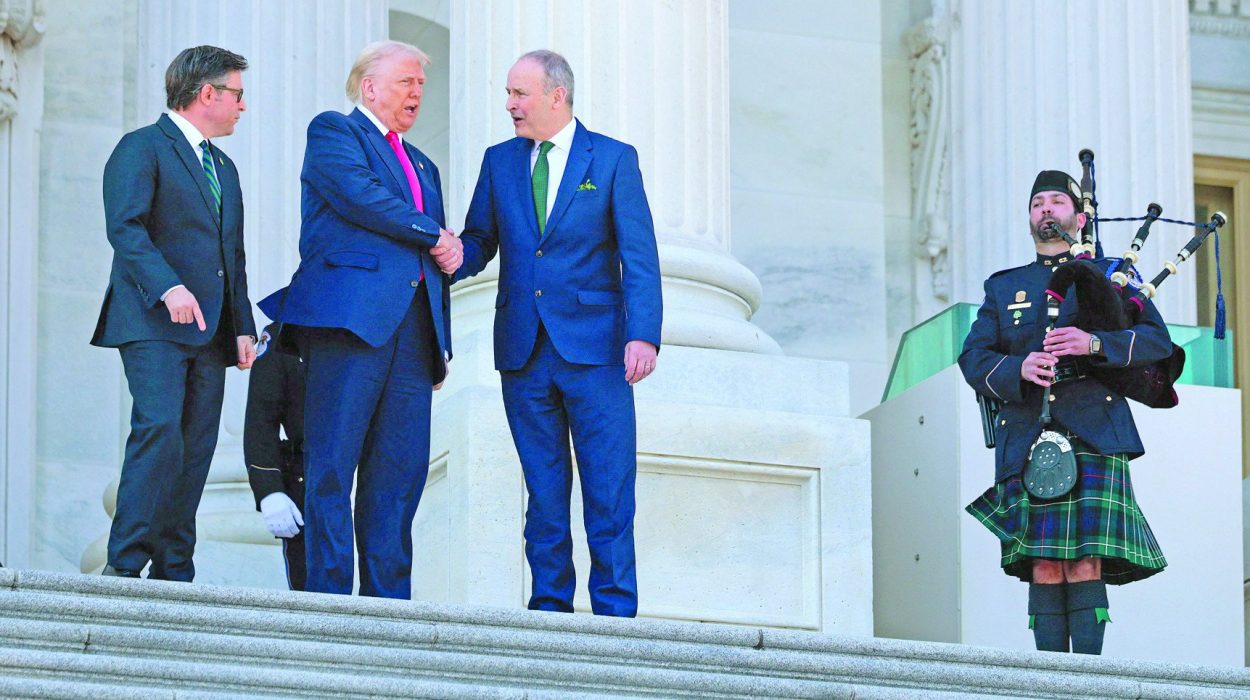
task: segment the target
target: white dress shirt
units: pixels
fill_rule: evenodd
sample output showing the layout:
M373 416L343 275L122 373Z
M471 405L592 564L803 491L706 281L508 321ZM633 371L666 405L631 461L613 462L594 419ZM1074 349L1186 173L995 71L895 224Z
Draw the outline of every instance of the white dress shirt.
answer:
M549 169L548 178L546 211L549 218L556 199L567 162L576 129L576 120L571 118L567 125L549 139L553 146L548 152L547 156ZM530 167L531 177L539 155L541 142L535 141L530 157Z
M203 150L200 144L206 139L197 128L185 118L175 112L172 111L167 114L173 122L180 130L191 145L198 161L203 162ZM214 176L216 176L215 162L210 159L210 163L213 168Z
M360 110L369 120L372 123L379 129L383 136L386 136L390 131L371 111L361 104L357 104L356 108Z

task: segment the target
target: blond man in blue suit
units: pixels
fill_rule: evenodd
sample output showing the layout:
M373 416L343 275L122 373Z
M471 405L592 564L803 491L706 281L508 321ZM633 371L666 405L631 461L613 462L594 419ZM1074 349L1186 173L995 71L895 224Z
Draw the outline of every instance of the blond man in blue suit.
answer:
M444 226L444 209L439 171L429 158L401 138L417 120L425 81L426 55L413 46L392 40L369 44L356 59L347 81L347 94L358 106L351 113L323 112L310 122L302 176L301 262L288 287L261 301L261 309L285 325L283 336L297 336L306 365L305 437L305 539L308 591L351 594L354 580L353 544L359 552L360 595L409 599L412 562L411 525L425 484L429 461L431 392L443 381L451 355L447 274L455 270L436 263L431 252L459 251L459 241Z

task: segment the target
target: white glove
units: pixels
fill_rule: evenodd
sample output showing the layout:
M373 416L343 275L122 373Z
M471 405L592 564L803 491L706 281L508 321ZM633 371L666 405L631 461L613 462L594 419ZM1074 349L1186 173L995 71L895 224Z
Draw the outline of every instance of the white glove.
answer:
M275 492L263 498L260 503L261 512L266 526L270 533L279 538L289 538L298 534L300 526L304 524L300 510L292 500L285 493Z

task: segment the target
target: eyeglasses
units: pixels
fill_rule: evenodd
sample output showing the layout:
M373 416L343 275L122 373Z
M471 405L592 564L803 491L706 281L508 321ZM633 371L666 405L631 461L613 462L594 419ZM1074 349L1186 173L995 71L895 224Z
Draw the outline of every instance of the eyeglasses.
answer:
M233 88L223 85L211 84L215 89L232 93L236 96L236 103L241 102L245 91L241 88Z

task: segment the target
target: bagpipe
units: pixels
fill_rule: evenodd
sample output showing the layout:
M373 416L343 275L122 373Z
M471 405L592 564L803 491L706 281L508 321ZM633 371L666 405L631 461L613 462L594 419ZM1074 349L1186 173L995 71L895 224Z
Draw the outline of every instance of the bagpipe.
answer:
M1224 339L1226 315L1219 264L1219 229L1227 223L1226 215L1217 211L1204 223L1163 218L1161 205L1149 203L1144 217L1098 218L1097 208L1094 152L1084 148L1078 155L1082 166L1078 210L1087 216L1078 241L1055 223L1046 224L1050 231L1060 236L1069 246L1072 259L1055 268L1045 293L1051 329L1058 316L1058 308L1071 289L1075 288L1077 309L1074 325L1087 332L1127 330L1138 323L1149 300L1156 296L1159 286L1169 277L1179 274L1179 266L1191 257L1214 232L1216 243L1217 284L1215 338ZM1120 395L1153 408L1172 408L1180 401L1173 386L1185 367L1184 349L1174 344L1168 357L1147 365L1125 368L1105 368L1073 358L1084 365L1079 375L1093 377ZM1173 260L1165 262L1162 270L1146 283L1136 269L1140 252L1156 221L1190 227L1196 230ZM1097 229L1100 223L1142 221L1128 249L1121 258L1103 257ZM987 448L995 446L993 431L998 411L997 402L978 393ZM1045 427L1049 422L1049 401L1044 397L1041 421Z

